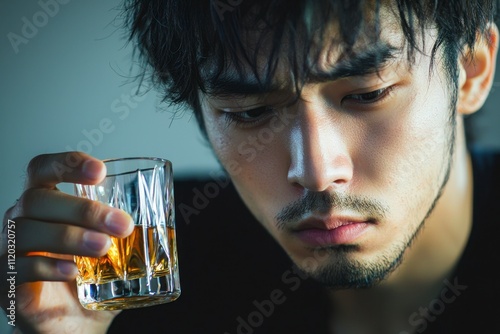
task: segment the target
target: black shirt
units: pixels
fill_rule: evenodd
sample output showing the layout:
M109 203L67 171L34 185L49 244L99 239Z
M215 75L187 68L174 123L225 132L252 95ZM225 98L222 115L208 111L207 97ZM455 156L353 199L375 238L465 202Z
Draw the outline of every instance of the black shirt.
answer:
M435 311L433 315L433 321L426 321L427 329L422 333L500 333L500 276L497 268L500 263L500 154L477 149L472 151L472 157L474 181L473 224L468 243L454 273L448 278L448 282L443 287L443 297L439 297L425 305L428 309L432 305ZM438 309L442 305L442 311Z
M123 311L116 318L107 333L147 333L152 332L176 334L204 333L213 334L278 334L282 333L313 334L326 334L331 309L324 288L296 270L289 258L252 215L241 201L232 184L222 179L209 179L175 180L177 238L182 292L177 301L167 304ZM500 333L500 280L496 274L499 254L495 246L500 245L500 154L473 151L474 187L474 208L473 229L467 247L455 273L444 283L442 294L421 307L428 310L424 315L420 309L409 315L408 323L419 333Z

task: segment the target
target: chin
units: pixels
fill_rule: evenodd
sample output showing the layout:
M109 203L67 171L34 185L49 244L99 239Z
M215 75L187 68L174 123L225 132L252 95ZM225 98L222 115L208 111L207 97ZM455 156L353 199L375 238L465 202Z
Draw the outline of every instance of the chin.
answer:
M358 256L360 250L358 245L338 245L337 246L319 249L309 250L309 255L297 257L292 255L291 258L300 270L306 275L314 280L331 289L349 289L353 288L360 289L373 287L384 280L401 264L403 256L403 250L399 250L388 255L381 255L370 260L362 259Z

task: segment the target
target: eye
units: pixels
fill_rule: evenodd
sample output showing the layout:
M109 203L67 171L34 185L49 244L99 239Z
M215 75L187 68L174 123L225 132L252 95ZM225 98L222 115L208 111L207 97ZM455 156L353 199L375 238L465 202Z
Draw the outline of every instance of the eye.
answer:
M390 87L384 88L376 90L371 92L359 94L353 94L345 96L342 100L342 102L351 101L355 103L365 104L369 104L378 102L383 100L390 95L390 91L391 92L393 87L392 86Z
M243 111L223 111L226 119L229 123L235 122L237 124L248 125L252 125L259 122L264 120L275 113L275 109L270 106L263 106L261 107L255 108Z

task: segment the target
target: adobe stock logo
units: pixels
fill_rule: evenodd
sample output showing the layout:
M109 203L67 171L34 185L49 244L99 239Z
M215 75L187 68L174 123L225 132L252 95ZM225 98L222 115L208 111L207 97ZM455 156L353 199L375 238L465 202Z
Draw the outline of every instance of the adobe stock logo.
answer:
M58 14L60 10L60 5L68 4L71 0L39 0L38 4L41 9L34 13L30 19L25 16L21 17L22 26L21 24L20 34L13 32L8 32L7 37L15 53L19 53L21 44L28 44L30 40L36 37L40 29L46 26L52 18Z
M414 329L412 332L421 333L425 331L429 323L436 321L437 317L443 313L448 305L456 301L456 299L469 287L466 285L460 284L457 277L455 277L452 283L448 279L444 280L443 288L440 293L439 298L431 300L427 307L421 307L410 315L408 321L409 325ZM398 334L409 334L407 331L403 331Z

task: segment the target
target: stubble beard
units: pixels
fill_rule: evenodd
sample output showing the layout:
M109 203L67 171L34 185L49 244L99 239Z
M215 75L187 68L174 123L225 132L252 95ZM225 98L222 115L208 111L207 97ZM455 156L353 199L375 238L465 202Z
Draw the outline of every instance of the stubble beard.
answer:
M299 269L314 280L333 290L346 289L364 289L372 287L376 285L388 277L394 270L400 266L404 259L404 255L411 247L424 227L426 221L433 211L439 199L441 198L444 188L449 180L454 153L456 132L456 124L453 116L450 121L450 132L448 145L447 162L441 184L434 198L425 215L413 233L408 234L406 241L395 245L388 251L369 262L363 262L355 259L350 255L359 251L359 246L355 245L342 245L322 248L319 252L326 252L330 261L324 265L310 266L299 266ZM303 263L317 264L316 261L306 261ZM318 255L318 250L314 252ZM322 258L326 257L322 254Z

